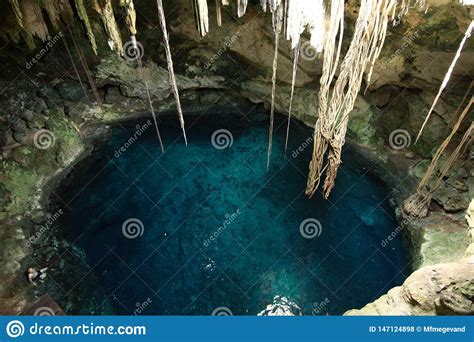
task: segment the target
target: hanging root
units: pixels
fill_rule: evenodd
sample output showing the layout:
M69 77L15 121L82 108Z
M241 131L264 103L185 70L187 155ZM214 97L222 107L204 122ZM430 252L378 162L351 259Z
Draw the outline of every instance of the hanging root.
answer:
M187 146L187 139L186 135L184 118L181 105L176 79L174 71L172 57L171 53L166 25L166 21L162 3L162 0L157 0L158 13L161 27L163 33L163 37L166 55L168 67L169 77L172 90L174 96L179 117L180 124L186 146Z
M242 17L245 14L247 6L248 0L237 0L238 16L238 17Z
M272 88L271 109L270 114L269 137L267 159L267 172L269 171L271 154L272 150L272 142L274 122L275 101L276 93L276 84L277 72L278 58L279 42L282 23L282 5L278 5L273 13L273 17L275 33L275 48L272 69Z
M134 55L136 59L138 65L138 69L139 75L143 82L144 83L147 96L148 105L153 119L155 128L159 142L162 153L164 153L164 147L159 129L157 118L151 98L151 96L147 79L145 77L143 70L143 65L141 60L141 56L136 39L136 37L132 34L131 39L135 51Z
M207 0L193 0L193 5L195 14L196 24L198 30L201 36L203 37L208 33L209 29L209 22L208 11ZM161 4L161 0L159 1Z
M97 104L101 112L102 110L102 101L100 97L95 83L93 79L92 74L89 68L81 47L77 42L75 38L75 33L73 29L69 30L70 29L67 29L71 36L75 49L87 78L90 86L95 98Z
M426 196L426 194L421 194L417 192L409 197L408 199L403 202L403 211L408 215L417 218L422 218L427 216L428 212L429 203L431 202L431 197Z
M289 105L288 118L286 135L285 144L285 149L284 151L286 156L289 137L290 126L292 109L292 105L294 93L296 78L298 63L300 46L300 42L298 42L298 43L294 50L292 76L291 92Z
M221 27L222 25L222 17L221 4L221 0L216 0L216 18L218 26Z
M428 169L419 184L416 193L406 200L403 207L405 212L410 215L416 217L422 217L426 216L429 204L434 193L442 184L444 178L452 167L461 154L464 149L472 139L472 133L474 129L474 124L472 121L470 126L457 146L444 163L442 167L433 179L432 179L438 167L441 157L451 141L451 140L458 131L464 118L470 110L474 102L474 97L471 97L471 99L459 117L450 134L443 142L438 149L433 158Z
M375 0L362 0L352 40L343 62L331 96L329 94L331 82L334 77L340 52L341 40L336 45L337 33L340 29L342 35L343 4L337 0L333 0L331 4L331 12L324 49L324 57L323 74L321 78L321 87L319 95L319 116L315 129L315 137L312 161L311 160L306 193L311 196L315 193L325 170L324 195L327 198L332 190L341 160L341 153L345 138L350 113L353 108L360 89L365 71L368 66L370 75L370 70L379 54L384 42L389 16L393 14L396 4L396 0L379 1ZM325 156L328 151L328 161L327 168L323 167ZM339 47L335 53L335 46Z
M422 125L415 141L415 144L419 140L424 128L428 121L435 106L448 82L450 78L454 68L459 58L464 45L466 41L471 35L472 31L474 28L474 20L473 20L466 31L453 60L447 72L438 92L432 105Z

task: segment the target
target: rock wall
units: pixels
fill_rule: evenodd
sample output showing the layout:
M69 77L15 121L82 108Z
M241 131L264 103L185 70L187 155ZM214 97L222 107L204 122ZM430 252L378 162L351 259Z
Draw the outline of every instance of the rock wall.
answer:
M30 53L20 40L9 41L0 58L2 73L0 100L0 134L2 145L0 188L0 245L1 279L9 279L0 286L0 298L8 303L1 307L6 312L19 312L27 299L37 295L25 282L22 271L31 265L47 261L68 247L66 242L50 240L45 233L32 245L25 242L43 228L48 219L45 207L50 181L59 177L87 151L91 134L103 130L105 124L149 114L145 85L134 60L120 58L108 49L106 35L99 16L91 11L87 31L80 20L71 24L76 35L74 43L70 31L64 33L43 55L40 38L28 37L37 49ZM349 126L349 143L360 145L366 158L374 165L373 169L393 187L396 200L405 199L423 174L435 149L446 135L454 112L468 85L474 70L474 44L471 40L466 46L452 79L419 143L414 145L413 140L442 80L470 18L468 10L457 3L449 1L434 1L427 13L411 12L399 26L390 29L384 49L367 90L359 95ZM209 36L201 39L195 29L190 2L168 0L166 7L171 34L170 39L181 94L186 115L215 106L237 106L243 101L269 106L271 87L271 62L273 51L273 39L268 17L251 5L244 18L237 18L234 7L224 8L222 29L218 30L213 18ZM441 314L454 311L450 303L455 299L462 303L473 299L467 293L472 293L472 262L466 259L459 263L467 247L472 255L474 247L469 245L470 234L462 215L474 193L472 145L435 195L428 217L420 221L406 220L400 212L400 218L411 248L415 272L402 287L391 290L388 295L359 313ZM135 1L138 17L138 39L144 48L143 73L151 86L152 101L158 113L174 109L157 21L154 1ZM316 122L318 110L318 83L321 72L320 62L311 51L306 51L299 62L293 116L311 126ZM288 110L292 61L289 45L282 42L280 50L276 105L278 112L285 115ZM392 148L389 135L400 128L407 131L410 138L404 149ZM53 133L55 141L50 148L37 148L35 136L45 130ZM357 12L356 1L346 3L348 38ZM81 60L89 65L97 90L97 97L89 83L89 74L80 63L70 64L68 48L74 62ZM0 31L9 32L11 17L6 16ZM97 56L90 46L90 32L97 39ZM125 45L129 34L124 28L119 34ZM65 272L67 261L51 272ZM465 313L467 305L463 304L455 309ZM433 282L433 273L442 274ZM452 266L460 272L447 271Z

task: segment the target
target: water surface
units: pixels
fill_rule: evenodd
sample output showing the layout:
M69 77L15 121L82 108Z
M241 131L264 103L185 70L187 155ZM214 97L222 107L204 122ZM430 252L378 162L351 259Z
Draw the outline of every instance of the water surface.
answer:
M89 157L78 165L61 187L58 195L72 208L63 215L60 223L70 240L85 251L90 270L81 277L81 281L98 281L97 286L103 287L106 296L95 300L112 302L114 314L209 315L217 308L226 307L235 315L253 315L264 309L276 295L285 296L300 306L304 314L341 314L348 309L362 306L403 281L407 263L399 235L384 248L380 243L398 226L389 203L389 190L377 178L370 174L370 166L364 165L349 147L345 150L336 185L328 201L319 194L310 200L304 194L311 147L305 148L312 131L298 122L293 122L287 158L283 154L286 125L282 117L277 117L270 171L266 170L268 122L266 115L255 110L246 115L220 115L217 109L211 115L202 117L194 116L187 119L188 148L184 144L175 117L163 118L160 126L167 153L161 153L153 126L147 124L147 120L119 125L113 129L112 136ZM229 141L221 134L213 146L212 137L226 129ZM311 223L302 233L301 222Z

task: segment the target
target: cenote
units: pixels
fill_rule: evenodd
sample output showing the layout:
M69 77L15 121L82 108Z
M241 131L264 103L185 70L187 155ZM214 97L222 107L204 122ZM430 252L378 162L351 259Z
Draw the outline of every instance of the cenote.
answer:
M305 315L339 315L349 309L361 307L403 282L408 261L403 248L400 234L384 247L380 243L398 227L394 212L389 203L390 191L370 170L350 147L346 148L335 188L328 201L318 194L309 200L304 193L311 150L311 129L296 121L292 123L288 152L284 154L286 123L283 117L276 117L273 150L269 172L266 168L268 130L268 113L258 108L245 115L225 113L216 108L206 115L194 114L187 117L188 147L184 143L175 116L161 116L160 126L166 151L162 155L154 128L148 118L112 126L109 137L96 147L91 155L77 164L56 193L67 206L59 224L67 239L84 251L89 271L77 276L81 281L88 281L103 289L104 298L95 298L100 303L111 302L92 314L133 314L141 306L140 313L150 315L209 315L217 308L227 308L235 315L255 315L272 302L275 296L285 296L299 306ZM306 231L301 229L303 222L308 223ZM65 307L65 298L56 298ZM87 313L84 308L71 313ZM80 285L71 290L80 293Z

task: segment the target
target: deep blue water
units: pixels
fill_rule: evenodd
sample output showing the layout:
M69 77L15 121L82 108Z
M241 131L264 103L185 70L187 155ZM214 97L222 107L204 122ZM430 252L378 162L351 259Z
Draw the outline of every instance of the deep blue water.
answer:
M346 148L335 188L327 202L320 194L309 200L304 194L311 147L301 148L302 152L294 153L311 135L311 130L298 122L293 122L289 150L285 159L283 150L286 126L282 117L277 117L270 171L266 171L268 117L254 110L247 119L240 115L211 115L203 117L191 116L187 118L188 148L183 144L176 117L163 118L160 127L167 153L161 153L153 125L137 136L137 124L145 125L147 120L119 125L113 129L112 136L89 157L78 165L60 188L58 194L69 206L60 223L68 239L86 251L89 272L79 277L81 282L97 278L106 295L97 302L112 301L115 314L133 314L139 305L146 308L140 313L167 315L191 314L210 315L215 308L227 307L236 315L254 315L265 308L276 295L285 296L300 306L304 314L341 314L348 309L360 307L402 282L408 261L399 235L384 248L380 243L398 226L389 203L389 189L369 172L370 166L364 166L351 148ZM217 149L211 144L212 134L222 128L232 133L233 145L224 149ZM320 221L320 235L309 239L301 235L300 224L308 218ZM138 237L131 239L124 236L123 225L129 218L144 225ZM124 151L116 153L132 137L138 137ZM79 285L72 291L81 291Z

